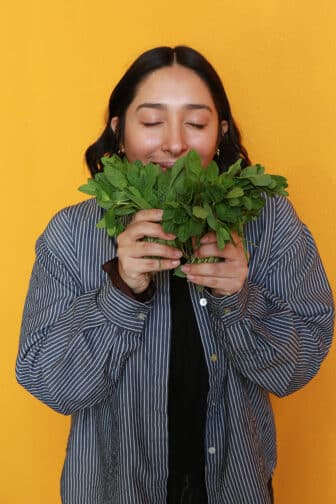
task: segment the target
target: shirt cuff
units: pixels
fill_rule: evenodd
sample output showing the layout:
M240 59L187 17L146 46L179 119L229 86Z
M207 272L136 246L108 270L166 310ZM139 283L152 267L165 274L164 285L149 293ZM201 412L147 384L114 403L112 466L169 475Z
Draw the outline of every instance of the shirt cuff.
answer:
M247 309L249 290L249 284L247 279L240 291L231 295L218 297L214 295L208 290L206 290L206 295L209 305L209 310L214 316L223 320L226 326L233 324L240 320L245 316Z

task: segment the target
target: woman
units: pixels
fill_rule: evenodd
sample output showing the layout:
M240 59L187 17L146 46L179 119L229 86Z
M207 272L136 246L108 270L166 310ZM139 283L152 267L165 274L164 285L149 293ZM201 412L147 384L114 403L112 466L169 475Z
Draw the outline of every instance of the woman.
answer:
M54 217L37 243L37 256L25 308L17 367L17 380L34 395L57 411L73 415L61 487L63 504L157 504L161 503L262 504L272 502L271 478L276 463L275 434L269 392L284 396L304 386L317 372L330 346L333 326L333 305L330 289L312 237L285 198L268 199L259 220L245 226L250 258L248 265L241 243L218 250L213 232L203 236L198 256L218 256L225 260L219 263L187 265L183 267L189 282L172 277L169 272L180 263L181 251L165 245L140 241L145 236L172 239L161 227L162 210L144 210L137 213L122 234L113 240L95 226L102 213L93 199L63 210ZM105 154L119 153L131 161L156 162L165 170L191 149L198 150L205 168L214 157L223 170L240 157L248 164L248 155L243 147L220 79L209 63L198 52L186 47L160 47L144 53L130 67L111 95L108 120L103 134L87 151L86 158L92 175L102 168L100 158ZM206 287L204 296L195 287L195 283ZM161 256L159 261L149 256Z

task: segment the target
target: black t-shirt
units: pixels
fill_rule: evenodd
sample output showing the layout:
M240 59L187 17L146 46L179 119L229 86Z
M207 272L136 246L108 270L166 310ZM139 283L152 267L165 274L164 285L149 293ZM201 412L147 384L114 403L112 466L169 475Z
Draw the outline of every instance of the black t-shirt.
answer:
M172 329L169 377L168 406L169 454L168 504L206 504L204 444L204 440L208 386L208 372L205 360L203 348L186 280L172 275L171 283Z

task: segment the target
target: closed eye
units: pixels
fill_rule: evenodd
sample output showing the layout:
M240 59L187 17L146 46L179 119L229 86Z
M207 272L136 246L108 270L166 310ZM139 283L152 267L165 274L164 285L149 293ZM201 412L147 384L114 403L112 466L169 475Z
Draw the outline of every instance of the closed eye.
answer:
M205 128L206 125L205 124L195 123L190 122L188 123L187 124L197 129L201 129Z
M142 122L143 126L147 127L151 127L156 126L162 124L161 122L143 122L143 124Z

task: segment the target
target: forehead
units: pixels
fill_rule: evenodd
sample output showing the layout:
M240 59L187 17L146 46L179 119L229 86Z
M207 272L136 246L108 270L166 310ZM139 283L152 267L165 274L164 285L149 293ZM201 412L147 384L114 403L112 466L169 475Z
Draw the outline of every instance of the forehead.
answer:
M209 89L203 80L193 71L177 64L172 66L162 68L153 72L142 81L139 85L132 104L136 107L143 102L151 102L167 104L185 105L189 103L202 103L214 109L215 106Z

